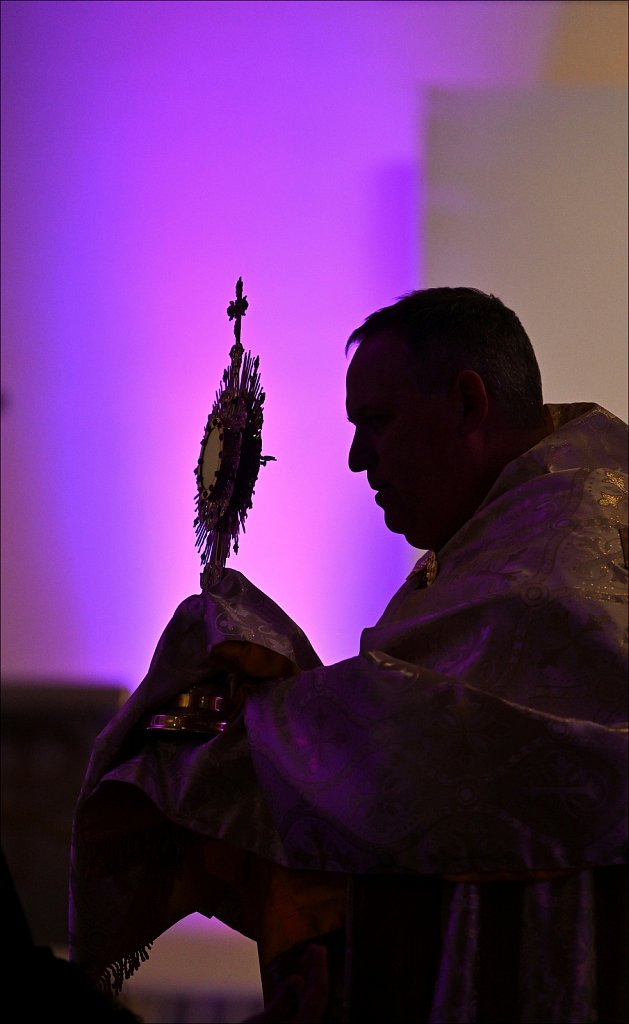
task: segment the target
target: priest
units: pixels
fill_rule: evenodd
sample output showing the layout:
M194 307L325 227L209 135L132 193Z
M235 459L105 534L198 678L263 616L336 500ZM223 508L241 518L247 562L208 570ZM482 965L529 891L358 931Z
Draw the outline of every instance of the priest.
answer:
M181 602L161 638L146 677L96 743L74 821L71 884L71 956L115 992L148 955L154 939L192 911L216 917L258 942L264 997L269 1003L312 941L327 948L326 1005L316 1018L323 1021L534 1022L553 1024L626 1020L626 756L627 426L597 404L544 405L537 358L519 318L497 298L467 287L415 291L367 318L348 340L347 413L354 430L348 467L365 474L388 527L425 552L375 624L363 631L355 657L324 667L301 629L266 595L233 568L212 574L202 592Z

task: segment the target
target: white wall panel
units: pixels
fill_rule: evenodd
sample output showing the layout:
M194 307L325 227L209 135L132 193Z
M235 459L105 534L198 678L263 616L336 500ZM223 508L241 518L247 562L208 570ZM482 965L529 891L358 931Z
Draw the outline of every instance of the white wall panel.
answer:
M627 103L626 90L582 87L435 91L429 95L426 152L424 243L425 285L467 285L493 292L518 313L539 355L547 401L597 401L625 419L627 415Z

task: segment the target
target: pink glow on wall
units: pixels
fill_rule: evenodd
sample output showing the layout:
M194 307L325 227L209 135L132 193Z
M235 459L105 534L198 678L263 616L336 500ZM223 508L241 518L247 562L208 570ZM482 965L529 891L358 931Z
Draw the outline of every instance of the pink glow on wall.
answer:
M344 413L345 337L369 312L421 284L420 250L422 85L534 81L556 4L496 3L212 2L9 2L3 3L3 305L3 661L6 675L113 680L133 688L140 681L162 628L179 601L199 587L193 527L194 467L205 422L232 339L225 309L241 274L250 303L242 339L259 357L267 397L263 450L278 459L261 471L240 554L229 562L263 588L301 624L326 662L355 653L361 628L373 622L408 570L410 554L403 540L388 534L364 480L351 477L345 463L350 436Z

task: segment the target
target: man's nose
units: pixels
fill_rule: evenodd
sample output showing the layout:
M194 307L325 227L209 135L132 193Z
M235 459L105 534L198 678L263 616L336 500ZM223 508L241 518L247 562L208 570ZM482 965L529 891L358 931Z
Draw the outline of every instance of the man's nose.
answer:
M355 472L367 471L369 464L369 456L367 448L358 430L356 430L348 455L348 463L350 471Z

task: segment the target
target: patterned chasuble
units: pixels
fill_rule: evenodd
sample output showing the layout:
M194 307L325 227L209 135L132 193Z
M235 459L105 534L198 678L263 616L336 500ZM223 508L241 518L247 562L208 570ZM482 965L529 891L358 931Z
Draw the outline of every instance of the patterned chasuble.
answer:
M439 552L426 554L373 627L364 630L356 657L324 667L303 633L277 605L231 568L206 598L205 617L211 647L225 640L241 641L284 655L295 672L250 688L242 711L227 731L212 738L177 736L155 742L138 727L148 712L173 696L172 683L155 663L125 706L97 739L74 817L71 879L71 957L115 990L148 957L152 941L180 917L199 910L259 941L245 889L219 866L209 888L192 867L201 850L227 850L232 871L262 864L326 875L414 873L445 881L440 958L429 1022L475 1021L480 992L483 902L497 878L524 879L517 926L519 947L518 1020L562 1024L598 1020L596 1005L601 911L596 904L600 870L614 876L626 861L627 689L627 427L599 405L550 406L555 431L505 468L477 512ZM192 904L178 905L172 894L187 888L197 892Z

